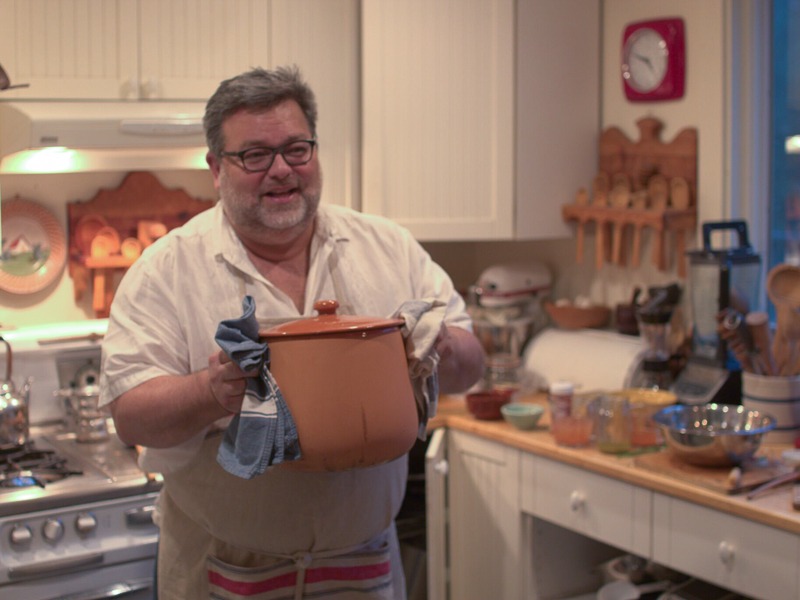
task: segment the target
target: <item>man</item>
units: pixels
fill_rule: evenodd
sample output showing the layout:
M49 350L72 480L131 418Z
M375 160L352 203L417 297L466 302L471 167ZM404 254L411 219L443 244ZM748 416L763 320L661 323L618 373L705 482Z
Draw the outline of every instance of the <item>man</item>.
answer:
M220 199L217 205L151 245L127 273L116 294L104 343L101 403L110 405L120 439L143 446L142 468L164 474L164 489L159 499L157 521L161 529L158 572L159 600L185 600L189 598L268 598L317 594L343 598L404 598L404 585L393 521L402 500L407 472L406 456L378 466L341 472L311 473L277 467L248 480L229 475L216 461L222 431L241 407L248 376L215 345L214 335L220 321L240 316L243 296L253 297L259 319L311 316L315 299L335 299L353 315L388 316L407 300L434 297L446 305L445 321L435 346L440 357L438 373L440 390L455 393L469 388L483 372L483 352L472 331L464 305L448 277L406 231L385 220L334 206L319 206L322 180L317 154L315 98L294 67L272 70L255 69L223 82L207 104L204 122L209 150L207 158Z

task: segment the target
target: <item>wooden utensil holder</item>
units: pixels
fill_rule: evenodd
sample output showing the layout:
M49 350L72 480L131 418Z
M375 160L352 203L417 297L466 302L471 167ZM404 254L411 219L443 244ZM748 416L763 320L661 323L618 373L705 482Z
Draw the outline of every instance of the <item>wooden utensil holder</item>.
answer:
M604 131L599 141L599 172L594 182L591 195L584 189L579 190L574 203L562 207L564 221L576 223L576 261L583 262L586 227L594 227L595 243L595 265L598 269L607 263L640 265L643 231L649 230L652 237L652 262L660 271L670 268L669 254L674 254L678 275L685 278L688 273L686 253L687 235L696 228L697 131L693 128L684 129L668 144L659 140L663 124L656 119L647 117L639 120L640 139L636 142L629 139L615 126ZM631 258L627 261L626 250L630 244ZM666 245L671 238L671 249Z

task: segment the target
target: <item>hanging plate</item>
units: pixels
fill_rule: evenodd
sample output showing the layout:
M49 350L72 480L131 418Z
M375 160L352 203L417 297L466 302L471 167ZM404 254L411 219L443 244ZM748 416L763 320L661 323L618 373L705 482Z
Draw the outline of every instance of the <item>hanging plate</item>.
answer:
M18 198L2 201L2 219L0 223L2 235L2 254L0 254L0 290L18 294L30 294L43 289L60 276L66 261L66 242L64 230L53 214L43 206L35 202Z

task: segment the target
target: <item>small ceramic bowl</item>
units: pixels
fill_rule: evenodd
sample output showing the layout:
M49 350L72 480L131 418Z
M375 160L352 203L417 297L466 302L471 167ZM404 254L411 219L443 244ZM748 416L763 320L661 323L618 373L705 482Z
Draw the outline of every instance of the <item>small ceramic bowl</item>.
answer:
M512 390L484 390L470 393L466 395L466 402L469 412L476 418L482 420L498 420L502 418L501 407L509 403L511 398Z
M520 430L530 430L536 427L544 411L543 407L535 404L518 402L511 402L502 406L500 410L503 418L509 423Z

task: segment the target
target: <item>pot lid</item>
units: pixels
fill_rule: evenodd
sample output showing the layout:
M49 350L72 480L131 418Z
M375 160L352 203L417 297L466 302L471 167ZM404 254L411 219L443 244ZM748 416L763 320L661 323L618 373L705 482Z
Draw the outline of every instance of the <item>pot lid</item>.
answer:
M260 337L271 338L290 336L307 336L353 332L401 327L405 322L401 318L383 318L348 315L337 315L336 311L339 306L338 300L320 300L314 303L314 309L320 314L315 317L300 319L281 324L259 332Z

